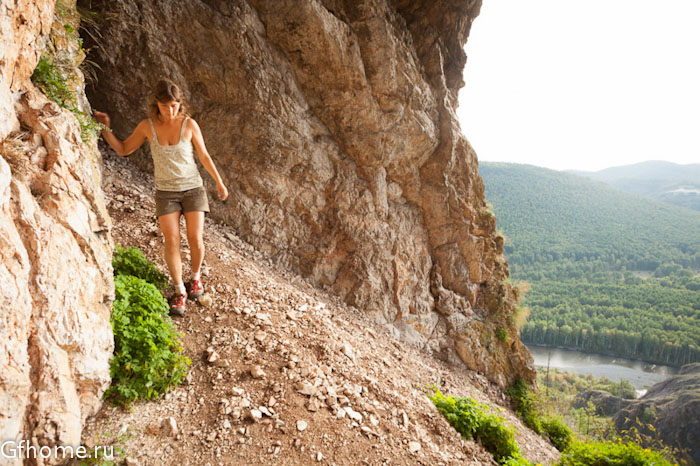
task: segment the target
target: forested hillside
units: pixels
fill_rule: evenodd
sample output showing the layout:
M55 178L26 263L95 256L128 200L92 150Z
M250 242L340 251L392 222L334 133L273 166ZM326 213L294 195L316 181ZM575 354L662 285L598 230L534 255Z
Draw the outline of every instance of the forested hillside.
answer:
M527 165L496 163L480 163L480 171L485 183L487 200L492 203L500 228L506 237L506 253L514 280L527 280L531 288L523 304L531 308L531 315L521 332L525 342L560 346L678 365L700 360L700 214L616 190L606 185L574 175Z
M614 167L594 172L576 171L570 172L603 182L615 188L653 198L671 204L696 210L700 210L700 164L693 164L683 165L662 161L648 161L636 164Z

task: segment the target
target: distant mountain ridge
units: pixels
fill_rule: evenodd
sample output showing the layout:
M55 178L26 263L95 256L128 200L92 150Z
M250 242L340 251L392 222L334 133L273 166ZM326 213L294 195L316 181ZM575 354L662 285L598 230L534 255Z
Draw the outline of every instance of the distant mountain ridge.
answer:
M616 188L662 201L671 204L700 211L700 164L687 164L683 165L664 161L648 161L629 165L612 167L598 171L566 170L570 173L600 181Z
M540 263L545 255L554 260L567 257L576 260L581 258L607 260L611 254L630 270L643 270L654 271L661 263L673 261L695 268L695 264L687 262L689 251L698 252L697 259L692 261L700 264L700 236L688 233L700 231L700 214L612 187L602 182L573 174L525 164L480 162L479 169L484 181L487 201L494 204L499 228L503 228L509 240L506 244L506 252L516 274L520 266L533 258Z

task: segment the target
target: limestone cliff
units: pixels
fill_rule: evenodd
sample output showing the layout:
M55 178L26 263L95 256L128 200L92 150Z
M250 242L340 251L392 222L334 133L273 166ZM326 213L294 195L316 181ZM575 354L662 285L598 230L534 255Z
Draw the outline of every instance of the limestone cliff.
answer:
M66 33L77 30L77 16L63 17L61 22L54 24L54 2L1 0L0 6L0 280L0 440L24 440L43 445L78 445L84 421L101 406L101 395L109 384L109 359L114 344L109 320L110 298L113 294L111 263L112 243L110 233L111 224L103 201L99 156L95 142L84 144L76 117L49 100L29 80L44 50L66 63L77 60L80 53L76 40L67 40ZM62 1L59 16L76 7ZM80 88L82 80L73 82Z
M201 124L207 144L230 189L230 200L213 205L213 215L226 221L241 237L284 266L310 277L317 285L331 289L349 303L388 325L395 333L444 359L463 363L503 386L518 377L534 378L532 359L520 341L512 320L518 292L505 281L509 271L502 255L503 238L496 234L496 220L486 206L475 153L460 130L454 111L466 57L462 49L481 4L479 0L406 1L402 0L279 0L223 1L119 0L100 3L85 1L99 16L98 84L87 93L96 108L110 113L116 133L123 139L143 117L151 83L166 75L183 86L193 117ZM147 152L134 157L143 169L151 169ZM210 199L216 198L210 184Z

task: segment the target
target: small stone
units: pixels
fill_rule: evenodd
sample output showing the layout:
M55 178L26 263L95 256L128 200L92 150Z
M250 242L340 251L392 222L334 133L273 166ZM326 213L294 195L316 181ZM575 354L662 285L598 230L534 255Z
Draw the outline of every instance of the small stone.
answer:
M297 430L301 432L302 432L307 428L308 424L306 421L302 420L298 420L296 424Z
M412 441L408 443L409 451L413 454L414 454L421 450L421 445L420 443L415 441Z
M258 409L261 413L269 417L272 417L272 413L268 410L268 408L264 406L260 406Z
M217 352L216 351L212 351L212 352L208 354L208 356L207 360L209 363L213 363L217 361L219 358L219 356Z
M352 360L355 358L354 353L352 348L348 343L344 343L342 347L342 350L343 354Z
M319 451L316 456L316 460L319 462L323 460L323 456L321 452Z
M349 418L358 423L362 423L363 418L362 414L356 411L349 407L345 407L345 410Z
M230 387L232 388L229 388L230 393L235 395L238 396L242 396L244 393L244 389L239 388L235 387Z
M253 378L260 379L264 378L266 375L262 368L258 365L254 365L250 370L251 375Z
M168 417L161 422L161 429L163 433L167 436L175 437L178 433L178 429L176 421L173 417Z
M208 294L204 294L200 296L199 295L198 301L202 306L207 307L211 306L213 302L213 301L212 297Z
M128 466L140 466L140 463L135 459L131 457L126 457L125 460L125 465Z
M376 426L380 423L379 422L374 415L370 415L369 419L371 424L374 426Z
M251 411L250 409L249 415L252 420L256 422L261 419L263 415L261 411L257 409L252 409Z
M312 396L316 393L316 389L311 383L307 381L303 381L300 385L298 392L304 395L308 396Z
M306 406L309 411L313 412L317 412L322 404L318 398L313 397L308 401L307 406Z

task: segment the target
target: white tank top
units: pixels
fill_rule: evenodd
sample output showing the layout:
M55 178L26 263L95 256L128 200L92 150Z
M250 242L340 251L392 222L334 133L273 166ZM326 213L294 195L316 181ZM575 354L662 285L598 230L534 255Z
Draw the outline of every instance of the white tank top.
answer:
M178 143L174 145L159 145L157 135L152 121L149 117L149 121L153 135L150 145L154 166L154 174L156 189L163 191L183 191L203 186L203 182L196 165L194 158L194 152L192 142L184 139L185 128L188 117L184 118Z

